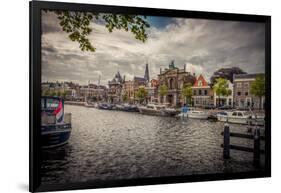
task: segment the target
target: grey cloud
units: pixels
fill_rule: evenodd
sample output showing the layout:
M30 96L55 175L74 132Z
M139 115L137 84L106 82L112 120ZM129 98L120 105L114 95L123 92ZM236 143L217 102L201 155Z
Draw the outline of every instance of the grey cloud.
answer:
M62 32L62 31L59 25L57 17L53 12L48 11L48 12L43 11L41 12L42 16L42 33L51 33ZM49 19L44 19L47 18Z
M43 34L42 39L42 80L72 80L80 83L85 84L90 80L96 82L100 73L102 74L102 84L107 84L108 80L112 79L118 69L122 76L126 74L128 78L134 76L143 76L146 62L150 63L149 64L151 78L156 78L160 68L167 68L170 61L175 60L175 65L181 68L187 63L199 68L209 79L214 71L222 67L239 67L249 73L264 72L265 63L264 62L264 25L259 23L237 22L210 20L188 19L177 18L172 21L170 25L163 29L152 28L148 30L149 34L148 42L144 43L134 39L133 35L127 32L120 30L109 33L102 23L93 23L93 31L90 38L93 44L97 49L95 53L84 52L80 51L77 43L71 42L68 38L66 33L62 32L54 14L50 13L44 13L42 19Z

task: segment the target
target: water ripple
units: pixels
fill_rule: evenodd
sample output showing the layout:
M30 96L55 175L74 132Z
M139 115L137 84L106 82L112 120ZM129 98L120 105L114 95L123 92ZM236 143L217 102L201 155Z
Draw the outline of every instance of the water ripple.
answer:
M223 123L219 122L213 122L202 120L190 120L183 122L174 118L142 115L137 113L132 113L113 111L106 111L76 106L66 106L64 111L72 113L72 122L73 130L68 144L57 149L47 150L43 151L42 178L42 183L49 184L56 183L79 182L96 180L127 179L145 177L172 176L196 174L248 171L253 171L252 162L252 154L236 151L231 151L231 160L224 160L222 157L222 150L221 146L223 139L220 133L223 131ZM251 141L243 139L232 139L230 143L243 145L249 147L253 145ZM246 128L238 125L231 125L231 130L245 133Z

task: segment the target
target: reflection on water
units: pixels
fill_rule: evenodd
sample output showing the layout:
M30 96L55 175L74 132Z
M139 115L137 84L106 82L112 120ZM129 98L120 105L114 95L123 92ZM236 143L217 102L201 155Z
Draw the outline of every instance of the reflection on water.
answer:
M186 122L173 118L142 115L138 113L131 113L115 111L97 110L99 109L65 105L65 112L72 112L72 133L68 144L58 148L43 151L42 178L42 184L55 183L78 182L93 180L98 180L125 179L145 177L172 176L213 173L248 171L256 170L252 167L252 154L238 151L231 151L231 159L226 161L222 157L222 149L220 146L223 140L221 133L223 130L223 123L219 122L212 122L205 120L187 120ZM231 143L251 147L253 141L242 139L231 139ZM231 125L231 131L246 132L246 127L238 125Z

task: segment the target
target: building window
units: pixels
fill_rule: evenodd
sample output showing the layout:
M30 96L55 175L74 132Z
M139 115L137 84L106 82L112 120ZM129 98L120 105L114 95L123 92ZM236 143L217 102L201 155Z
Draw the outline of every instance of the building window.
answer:
M203 94L202 93L201 89L200 91L199 89L199 95Z
M170 79L170 89L173 89L173 79Z
M237 83L237 88L241 88L242 87L242 83Z
M196 90L194 90L193 93L193 95L196 95Z
M240 96L241 96L241 92L237 92L237 95Z
M208 95L208 94L207 90L204 90L204 94L207 95Z
M202 81L200 79L198 82L198 86L202 86Z
M245 96L248 96L248 92L245 92Z
M249 83L244 83L244 87L248 88L249 87Z

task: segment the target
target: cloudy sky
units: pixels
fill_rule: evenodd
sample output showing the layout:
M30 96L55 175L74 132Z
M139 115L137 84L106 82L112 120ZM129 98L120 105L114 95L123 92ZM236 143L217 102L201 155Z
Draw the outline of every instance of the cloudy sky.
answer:
M264 56L265 48L265 31L264 24L259 23L239 22L212 20L193 19L158 17L148 17L147 19L151 26L148 30L148 40L144 43L134 38L133 34L120 30L116 30L110 33L101 22L93 22L91 25L93 30L90 36L91 42L96 49L96 52L84 52L79 49L78 43L70 41L66 33L62 31L58 20L54 14L50 12L46 13L42 11L42 81L73 81L82 84L86 84L89 80L93 83L97 83L99 75L101 76L101 84L106 85L108 81L112 79L115 73L119 70L122 76L125 75L127 80L131 79L135 76L144 76L145 63L149 63L150 78L156 78L161 68L167 68L171 60L175 60L175 65L181 69L186 65L187 70L198 75L202 73L208 80L216 69L227 67L239 67L243 70L249 73L253 73L264 72L265 64Z

